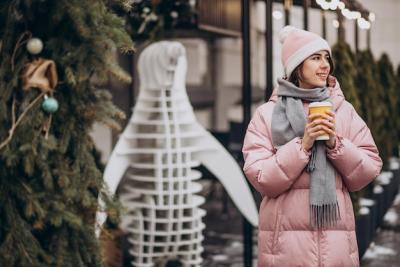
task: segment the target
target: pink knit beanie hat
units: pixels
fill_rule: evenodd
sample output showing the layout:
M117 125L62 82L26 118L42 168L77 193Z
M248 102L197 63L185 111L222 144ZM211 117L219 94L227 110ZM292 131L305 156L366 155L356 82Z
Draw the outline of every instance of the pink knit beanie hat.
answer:
M317 52L321 50L327 50L331 56L331 50L326 40L325 40L318 35L314 33L296 28L292 26L286 26L279 32L279 38L282 45L282 61L284 68L286 77L289 78L293 70L299 65L308 57Z

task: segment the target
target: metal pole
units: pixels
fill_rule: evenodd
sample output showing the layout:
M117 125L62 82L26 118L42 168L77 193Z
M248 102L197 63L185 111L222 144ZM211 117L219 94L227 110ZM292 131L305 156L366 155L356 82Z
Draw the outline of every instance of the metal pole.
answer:
M338 41L343 42L345 41L345 31L343 23L344 23L344 18L341 12L338 9L337 14L337 18L339 23L338 32Z
M303 0L303 26L304 30L308 30L309 26L308 28L308 12L309 4L310 4L309 0Z
M326 39L327 35L326 30L326 14L325 10L321 10L322 27L322 35L323 39L327 40Z
M355 37L354 41L355 43L354 42L355 48L355 54L357 55L359 51L359 37L358 24L356 19L354 22L354 32L355 30L354 39Z
M371 29L369 29L371 28L367 29L367 47L369 51L371 48Z
M242 51L242 58L243 56L242 67L243 81L242 94L244 107L243 111L243 115L244 123L249 123L251 118L251 106L250 108L251 102L251 77L250 44L250 8L249 4L250 0L242 0L242 46L243 44Z
M242 64L243 80L242 93L243 115L243 124L242 126L245 130L251 119L251 70L250 31L250 0L242 0ZM243 217L243 223L244 253L243 251L244 265L246 267L252 267L253 255L253 228L249 221Z
M290 9L292 5L292 0L284 0L284 4L285 20L285 25L290 25Z
M266 24L265 41L266 47L265 45L266 61L266 80L265 97L265 101L268 101L272 94L273 88L273 20L272 16L273 4L273 0L266 0Z
M135 94L136 90L135 81L137 79L132 79L128 93L130 107L133 107L135 104ZM130 73L132 77L137 77L135 70L136 65L137 61L136 59L135 53L132 53L131 57L130 55L129 73ZM126 114L130 117L132 115L130 114Z
M219 119L217 106L220 102L218 100L218 92L217 87L218 89L217 80L217 74L218 70L217 66L216 47L214 38L209 38L207 39L208 43L208 50L209 50L207 63L208 61L208 66L210 75L208 81L208 86L213 89L212 90L213 98L217 101L215 101L213 106L212 107L213 116L211 116L211 124L213 128L214 129L218 129L218 125L217 125L220 119Z

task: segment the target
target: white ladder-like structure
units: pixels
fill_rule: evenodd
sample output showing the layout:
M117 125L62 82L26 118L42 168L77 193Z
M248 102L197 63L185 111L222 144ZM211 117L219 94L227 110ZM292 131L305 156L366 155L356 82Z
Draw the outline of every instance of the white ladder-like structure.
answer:
M152 44L143 51L139 58L140 90L136 105L128 125L121 136L112 154L104 175L111 192L115 192L123 175L125 178L119 192L119 197L126 211L121 223L121 229L129 234L128 240L131 246L129 252L133 258L131 265L137 267L153 267L159 261L167 259L178 259L186 267L200 267L202 262L201 256L204 225L202 219L206 212L199 207L206 199L196 194L203 188L195 181L201 177L201 173L192 169L202 163L216 175L231 195L237 195L232 199L238 207L253 224L257 224L257 213L256 206L240 169L235 161L216 139L197 122L186 92L185 81L187 66L185 50L181 43L164 41ZM105 218L100 218L100 224Z

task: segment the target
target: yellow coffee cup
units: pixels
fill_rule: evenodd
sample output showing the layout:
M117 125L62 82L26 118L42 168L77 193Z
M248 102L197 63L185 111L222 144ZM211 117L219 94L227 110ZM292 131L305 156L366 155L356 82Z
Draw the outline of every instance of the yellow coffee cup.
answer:
M325 101L323 102L314 102L310 103L309 108L309 114L316 114L314 113L325 114L327 110L328 111L332 110L332 103ZM329 140L329 134L324 131L323 131L324 133L316 138L316 140ZM319 119L319 117L314 119Z

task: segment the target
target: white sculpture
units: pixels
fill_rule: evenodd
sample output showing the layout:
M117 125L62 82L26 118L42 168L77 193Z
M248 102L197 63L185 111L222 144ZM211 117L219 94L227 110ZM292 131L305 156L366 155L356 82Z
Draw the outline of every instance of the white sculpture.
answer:
M187 65L185 48L180 43L163 41L148 46L139 56L140 92L129 123L118 142L107 165L104 175L105 180L111 192L115 193L121 179L125 174L126 180L120 194L120 200L129 213L122 218L121 228L130 234L128 239L132 247L129 252L133 257L132 266L143 267L153 266L156 261L166 258L177 258L187 267L201 266L201 256L204 225L201 220L206 212L198 207L205 202L203 197L196 195L202 188L195 180L201 178L201 174L191 168L202 164L214 174L224 186L238 208L251 223L256 227L258 219L257 209L249 188L240 168L232 157L218 141L197 122L186 92L185 83ZM104 214L99 213L98 220L101 225L105 219Z

